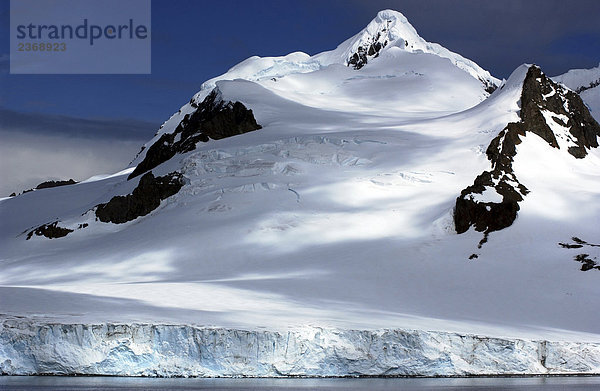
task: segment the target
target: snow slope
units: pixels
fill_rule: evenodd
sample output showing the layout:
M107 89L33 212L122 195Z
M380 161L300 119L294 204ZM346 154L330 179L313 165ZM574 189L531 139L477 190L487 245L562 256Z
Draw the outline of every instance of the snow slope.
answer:
M261 334L281 358L281 336L289 330L323 331L326 341L309 337L282 368L259 356L264 365L253 372L234 361L215 370L180 360L156 373L208 375L339 374L421 374L598 372L600 321L595 299L600 293L599 270L581 271L582 263L573 259L584 252L592 262L599 257L600 151L588 147L585 158L576 159L567 148L554 148L536 134L526 133L516 147L512 170L530 191L522 200L516 221L509 228L489 233L486 244L478 246L484 234L471 229L457 236L452 215L458 195L491 165L485 150L508 124L521 121L521 96L530 65L521 66L487 99L485 72L462 57L423 42L401 14L383 10L368 27L333 51L311 57L297 52L281 58L251 58L204 85L202 90L165 123L128 169L113 176L92 178L80 184L36 191L0 201L0 312L4 320L0 333L0 364L6 373L58 373L151 374L159 354L195 359L200 345L190 345L171 334L219 333L216 344L234 351ZM132 169L155 158L150 167L154 179L181 172L183 186L147 214L122 224L101 222L95 217L96 206L132 193L147 176ZM252 116L260 126L233 137L209 137L187 149L195 121L230 110ZM380 355L369 364L370 353L362 344L371 339L399 346L392 363L407 351L422 355L414 365L396 369ZM346 57L386 28L388 43L356 70ZM557 361L584 349L588 354L581 365L544 367L546 339ZM546 120L556 136L569 143L568 130L553 119L550 111ZM330 352L313 359L296 357L318 346ZM133 323L121 333L104 332L107 323ZM202 125L218 132L230 118L211 119ZM327 371L320 371L343 346L344 351ZM48 356L51 347L64 343L66 352ZM35 232L41 226L50 236L73 231L51 239ZM230 337L240 330L249 330L244 340ZM168 353L156 350L171 343L178 346ZM482 353L471 359L473 347L483 344ZM222 350L207 363L222 363ZM486 335L481 340L472 336L457 345L464 335ZM515 359L514 368L501 363ZM502 342L490 342L487 337L501 338ZM513 345L514 353L502 350ZM138 337L146 341L132 345Z
M599 66L591 69L573 69L562 75L553 77L554 80L563 84L572 90L577 91L588 106L593 116L600 121L600 63Z
M251 57L233 67L225 73L203 83L198 93L176 113L162 125L154 138L144 145L151 146L162 134L172 132L184 117L193 111L192 104L201 102L215 87L218 81L242 79L255 82L285 98L308 106L331 110L390 114L395 113L403 117L432 116L434 111L446 114L474 106L488 96L486 89L495 88L501 82L472 61L450 51L438 44L425 41L401 13L391 10L382 10L362 31L340 44L336 49L311 56L301 52L295 52L279 57ZM368 66L356 72L348 61L358 49L372 43L376 39L386 44L378 51L376 56L368 55ZM144 156L143 150L133 164L137 164ZM377 101L377 107L372 106L373 100Z

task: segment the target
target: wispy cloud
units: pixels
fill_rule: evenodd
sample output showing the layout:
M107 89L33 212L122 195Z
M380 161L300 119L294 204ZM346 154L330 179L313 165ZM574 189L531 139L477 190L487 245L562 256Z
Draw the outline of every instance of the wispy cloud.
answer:
M46 180L68 179L83 180L93 175L111 173L121 170L131 161L143 143L151 138L158 125L134 120L121 120L103 119L93 120L54 115L22 113L0 108L0 186L0 196L29 189Z
M4 132L17 133L25 133L45 135L50 134L84 138L101 139L132 140L148 140L152 136L160 124L130 119L87 119L48 114L18 112L0 107L0 130Z

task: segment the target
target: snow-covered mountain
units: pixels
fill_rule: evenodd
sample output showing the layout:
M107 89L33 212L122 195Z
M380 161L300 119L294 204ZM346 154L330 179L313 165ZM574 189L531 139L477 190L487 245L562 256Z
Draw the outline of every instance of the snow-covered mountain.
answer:
M563 84L572 90L577 92L588 106L592 114L598 122L600 119L600 63L599 66L591 69L573 69L564 74L551 78L555 81Z
M577 93L551 80L536 66L522 65L502 84L470 60L421 39L402 14L384 10L363 30L331 51L311 56L301 53L269 58L252 57L202 85L201 90L163 125L126 170L73 185L35 191L0 201L0 314L0 371L6 373L71 373L149 375L417 375L600 373L600 322L595 299L600 293L600 224L600 128Z

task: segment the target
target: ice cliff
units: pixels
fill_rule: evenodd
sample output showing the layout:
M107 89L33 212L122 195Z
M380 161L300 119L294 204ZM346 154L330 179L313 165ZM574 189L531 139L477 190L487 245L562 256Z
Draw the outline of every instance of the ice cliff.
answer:
M576 374L600 374L600 343L555 342L536 340L493 338L444 332L404 330L348 330L311 327L291 329L287 331L248 331L236 329L195 327L187 325L117 324L37 324L32 321L20 319L4 319L0 329L0 373L11 375L45 374L62 375L66 374L144 376L189 376L212 377L248 376L255 377L289 376L447 376L486 375Z

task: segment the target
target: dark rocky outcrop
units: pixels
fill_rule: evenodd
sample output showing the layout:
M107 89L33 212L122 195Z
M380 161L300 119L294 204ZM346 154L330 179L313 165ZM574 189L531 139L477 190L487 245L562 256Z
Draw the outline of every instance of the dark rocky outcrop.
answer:
M576 89L575 92L580 93L589 89L591 89L596 87L600 85L600 79L597 80L592 82L587 86L582 86Z
M65 228L58 226L58 221L42 225L27 233L26 241L30 239L34 234L38 236L43 236L49 239L64 237L75 230Z
M180 173L176 172L160 177L156 177L150 172L142 176L137 186L132 193L124 196L115 196L108 202L96 206L95 214L98 220L107 223L124 223L146 215L157 208L161 201L178 192L185 183L183 177ZM50 239L63 237L76 230L58 226L59 221L54 222L42 225L28 232L26 239L29 240L33 235L42 236ZM83 229L88 227L88 223L79 223L76 229Z
M560 242L559 245L564 248L570 249L575 248L581 248L585 246L594 247L600 247L600 244L593 244L574 236L570 239L575 243L566 243Z
M174 172L161 177L156 177L150 172L143 175L140 179L138 186L134 189L132 193L124 196L115 196L107 203L98 205L95 212L97 218L101 221L107 223L109 222L118 224L127 222L146 215L158 207L161 201L177 193L185 183L183 177L180 173Z
M28 189L23 191L18 195L23 194L37 190L62 186L76 184L79 182L72 180L74 179L70 179L68 180L50 181L46 181L39 184L34 188ZM13 197L17 195L16 192L10 193L10 197Z
M514 221L520 208L518 204L529 191L526 187L519 182L512 169L513 158L516 154L516 147L521 141L520 136L524 135L523 129L512 122L491 142L486 152L488 158L492 163L492 170L483 172L475 179L474 184L461 191L461 195L457 198L454 213L454 220L457 233L465 233L472 225L478 231L487 233L503 229L511 225ZM476 194L482 195L488 189L495 192L502 198L502 202L485 202L478 200Z
M553 118L555 122L570 129L571 140L577 145L568 148L568 152L576 158L584 158L587 154L586 149L598 147L598 138L600 134L600 126L591 115L587 107L578 94L559 85L544 75L538 67L532 66L529 70L523 88L521 103L521 118L527 129L541 137L553 147L559 148L556 138L542 114L541 109L556 114ZM564 115L568 117L567 124L560 120L559 115Z
M37 185L35 189L37 190L41 189L57 187L61 186L70 185L78 183L72 179L68 179L70 180L49 181L44 182Z
M589 254L585 253L574 255L573 260L582 264L580 271L586 271L594 269L600 270L600 265L596 261L598 257L591 258ZM575 236L571 238L572 243L568 243L560 242L558 243L562 248L567 249L580 249L586 247L600 247L600 244L596 244L590 243Z
M194 150L198 142L207 142L211 139L216 140L241 134L256 130L261 129L254 116L252 110L248 109L241 103L221 100L220 91L216 88L198 105L192 104L196 109L193 113L187 114L172 133L165 133L152 145L148 149L144 158L130 175L128 180L152 169L176 155Z
M578 95L547 78L537 66L531 66L528 71L524 81L521 97L521 121L508 124L491 142L486 151L487 156L491 163L491 170L485 171L477 177L472 185L462 190L456 201L454 212L454 222L457 233L464 233L472 226L478 231L488 234L493 231L501 230L513 224L520 208L519 204L530 190L520 183L513 170L512 164L517 153L516 147L528 133L533 133L546 141L550 147L559 148L557 139L542 112L550 113L553 120L562 126L570 128L567 136L575 146L568 147L568 153L577 158L585 157L589 148L598 147L597 139L600 134L600 125L595 121ZM479 199L478 195L483 194L486 190L495 192L502 198L501 202L487 202ZM567 116L568 122L564 124L560 117Z
M362 45L358 46L357 51L350 56L347 61L347 66L352 66L356 70L360 69L368 63L368 59L378 57L380 52L388 43L387 34L388 28L386 27L379 31L375 36L370 38ZM388 25L392 21L387 21Z
M598 263L593 260L589 258L589 254L579 254L574 257L574 261L582 263L581 269L579 270L583 271L587 271L593 269L600 270L600 265L598 265Z
M348 61L348 66L351 66L356 70L360 69L366 65L368 61L367 56L367 51L361 46L359 46L356 52L352 55Z
M488 94L492 94L494 92L498 89L498 86L490 81L489 80L485 80L481 78L479 78L479 81L484 85L484 89Z
M563 248L569 249L582 248L583 246L584 245L578 244L574 244L564 243L560 242L559 245Z

